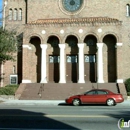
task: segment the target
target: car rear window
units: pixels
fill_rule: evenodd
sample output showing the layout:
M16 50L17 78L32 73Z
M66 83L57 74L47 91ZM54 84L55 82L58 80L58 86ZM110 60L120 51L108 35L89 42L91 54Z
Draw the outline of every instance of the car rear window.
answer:
M100 90L99 91L98 89L97 94L100 95L108 94L108 92Z

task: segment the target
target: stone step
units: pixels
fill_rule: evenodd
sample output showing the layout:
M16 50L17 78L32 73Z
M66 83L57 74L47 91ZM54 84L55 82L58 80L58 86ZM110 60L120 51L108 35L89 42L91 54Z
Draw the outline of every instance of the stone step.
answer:
M89 83L91 82L83 84L81 83L68 83L64 84L54 83L48 83L44 84L36 83L20 84L20 85L17 91L16 92L15 96L17 99L24 100L63 100L70 96L83 93L91 89L95 88L99 88L108 89L116 93L118 93L118 87L116 83L98 83L100 84L94 83Z

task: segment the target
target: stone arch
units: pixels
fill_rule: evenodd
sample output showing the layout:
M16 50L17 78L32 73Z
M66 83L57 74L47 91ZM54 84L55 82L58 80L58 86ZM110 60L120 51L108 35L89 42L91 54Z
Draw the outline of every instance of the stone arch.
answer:
M117 44L118 43L121 42L121 36L118 35L114 32L108 32L104 33L101 37L101 41L103 44L103 40L106 35L111 35L115 37L116 39Z
M42 39L41 35L34 33L32 34L31 34L25 38L27 43L29 43L31 38L34 37L38 37L40 40L42 45L43 41L43 37Z
M31 81L36 83L40 83L41 79L41 55L42 51L40 46L41 42L41 40L38 36L34 35L36 36L31 36L30 39L29 43L30 43L32 49L33 50L29 51L29 56L31 67L31 71L35 72L31 74Z
M85 43L84 52L84 57L85 61L84 59L85 74L86 75L85 78L86 83L88 81L92 82L96 82L97 78L96 80L97 75L96 77L97 73L96 75L97 71L97 67L95 66L97 66L96 62L97 56L97 37L92 33L90 34L89 32L88 36L87 34L85 38L84 36L84 40L83 42Z
M99 37L96 33L92 32L91 32L84 34L82 37L82 42L83 42L86 36L91 35L95 36L96 40L97 38L97 43L101 42L100 41Z
M78 44L81 40L80 37L78 35L74 33L69 33L65 35L62 42L65 43L66 40L68 36L75 36L78 40Z
M66 79L67 77L67 82L71 82L76 83L78 82L78 49L79 51L78 46L78 40L80 39L76 38L78 37L72 34L68 34L70 35L66 35L65 43L68 44L68 48L66 50L66 73L67 75Z
M62 43L62 41L60 36L54 33L50 34L46 36L46 40L45 40L47 44L49 42L47 42L50 37L54 36L58 38L59 39L59 43Z
M59 61L60 57L59 59L60 55L59 57L60 53L59 44L60 42L59 37L58 37L55 35L50 35L47 40L47 44L50 44L51 48L51 49L48 50L49 57L48 55L49 59L49 65L48 63L49 71L49 82L53 82L58 83L59 81Z
M104 66L104 72L105 80L108 82L116 82L117 77L117 73L116 69L117 71L116 65L117 67L116 63L117 65L116 60L116 48L115 48L117 41L117 37L115 35L111 34L108 34L104 36L103 41L104 44L103 49L103 58L104 62L103 60Z

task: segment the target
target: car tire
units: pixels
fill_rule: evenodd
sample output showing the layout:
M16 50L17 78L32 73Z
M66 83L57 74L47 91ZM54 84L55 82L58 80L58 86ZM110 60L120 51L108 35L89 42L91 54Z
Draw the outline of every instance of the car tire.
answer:
M81 103L80 99L74 99L72 103L74 106L79 106Z
M108 99L106 103L108 106L114 106L115 104L115 103L114 99Z

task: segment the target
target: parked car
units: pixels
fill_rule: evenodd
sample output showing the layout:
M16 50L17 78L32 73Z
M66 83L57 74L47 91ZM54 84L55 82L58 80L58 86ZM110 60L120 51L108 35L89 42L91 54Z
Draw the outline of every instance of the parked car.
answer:
M73 104L75 106L79 106L81 104L107 104L109 106L113 106L124 101L124 99L122 95L122 94L111 92L110 90L104 89L93 89L89 91L88 91L83 94L79 95L76 95L72 96L65 100L67 104Z

